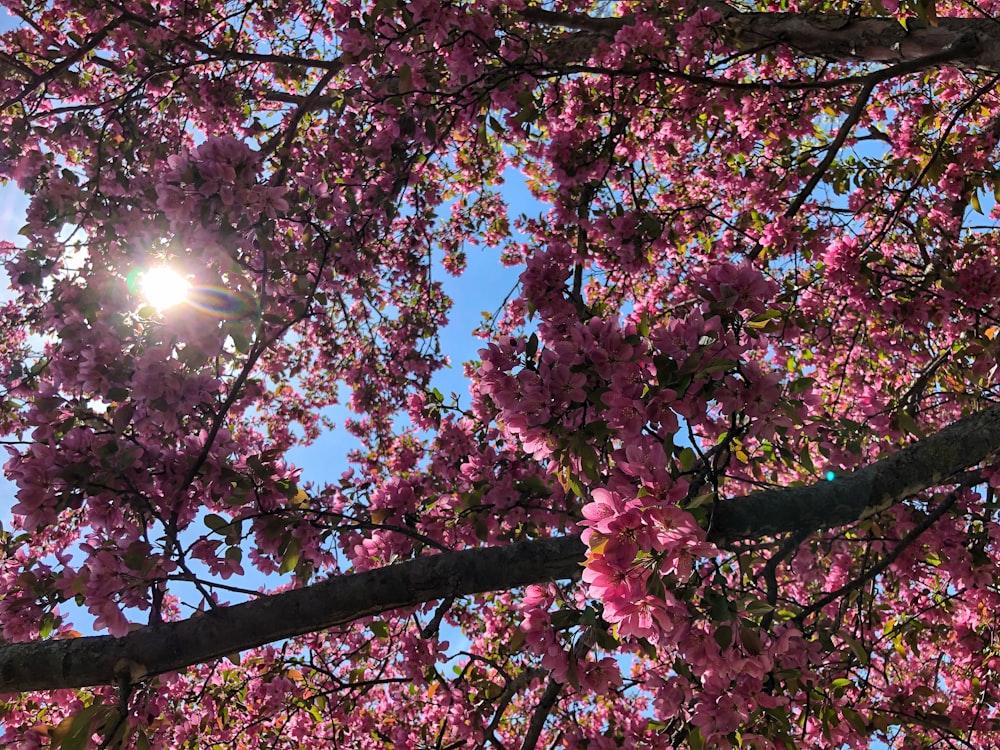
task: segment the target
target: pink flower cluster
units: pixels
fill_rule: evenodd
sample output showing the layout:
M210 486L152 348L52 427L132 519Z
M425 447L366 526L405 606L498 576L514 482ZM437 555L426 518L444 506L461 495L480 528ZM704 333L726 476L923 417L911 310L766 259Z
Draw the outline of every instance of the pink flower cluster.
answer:
M245 142L230 136L209 137L205 142L193 149L186 149L168 158L166 168L161 172L156 188L158 207L165 212L174 225L181 226L189 222L213 227L223 221L232 226L243 226L254 223L262 216L274 219L288 210L289 204L285 197L286 187L258 184L258 177L261 167L257 156Z
M698 559L718 555L717 548L705 540L705 534L690 514L674 506L658 502L654 496L627 498L618 493L599 488L593 491L591 502L583 506L583 539L590 549L583 577L590 595L603 603L605 620L616 625L622 637L642 637L654 642L675 640L690 624L691 612L666 589L656 596L646 593L650 577L667 577L683 584L693 575Z

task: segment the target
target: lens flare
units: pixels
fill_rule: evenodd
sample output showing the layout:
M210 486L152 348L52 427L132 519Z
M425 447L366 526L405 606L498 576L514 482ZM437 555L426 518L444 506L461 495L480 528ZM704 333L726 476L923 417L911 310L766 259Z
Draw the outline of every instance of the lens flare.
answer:
M158 267L142 272L140 283L141 291L148 304L160 311L165 310L186 300L192 286L190 282L178 273L166 267Z
M195 286L189 290L186 301L189 305L206 314L222 320L237 320L253 317L257 308L255 301L246 294L214 286Z
M244 292L231 290L220 286L196 285L168 267L161 266L147 270L136 269L128 275L126 282L130 292L141 296L148 305L161 312L182 303L188 307L219 320L238 320L255 318L257 313L257 302L253 296Z

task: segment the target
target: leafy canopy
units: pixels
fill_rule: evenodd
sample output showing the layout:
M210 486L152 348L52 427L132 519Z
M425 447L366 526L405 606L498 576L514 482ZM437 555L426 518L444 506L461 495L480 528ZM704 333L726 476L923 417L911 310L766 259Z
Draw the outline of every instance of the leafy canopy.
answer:
M0 37L0 176L31 197L24 227L0 246L14 296L0 310L0 432L6 435L13 515L0 532L0 740L21 748L607 748L984 747L998 742L997 512L999 240L995 199L1000 114L997 3L875 3L567 2L292 0L3 0L16 23ZM441 279L462 274L470 260L517 275L516 288L468 288L470 298L507 300L478 322L479 360L463 364L468 386L449 398L435 386L449 358L438 337L452 307ZM295 463L293 451L332 432L354 440L339 480ZM536 202L508 204L523 184Z

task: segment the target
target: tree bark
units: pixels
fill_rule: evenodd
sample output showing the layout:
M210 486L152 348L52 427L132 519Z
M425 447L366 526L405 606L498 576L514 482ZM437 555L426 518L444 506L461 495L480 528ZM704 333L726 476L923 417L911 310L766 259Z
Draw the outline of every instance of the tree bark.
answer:
M1000 26L993 18L941 18L936 26L929 26L916 19L910 19L905 29L895 18L874 17L862 18L835 14L739 13L719 2L710 4L722 13L725 33L738 42L738 47L751 48L772 45L786 45L804 55L838 61L898 64L917 61L952 51L949 62L955 65L995 72L1000 71Z
M173 671L282 639L329 628L391 610L437 600L578 577L586 550L577 535L495 547L449 552L360 573L335 577L311 586L208 612L182 621L144 627L122 637L100 636L0 645L0 692L19 692L110 684ZM1000 451L1000 405L958 421L928 437L851 474L805 487L776 489L722 502L709 535L719 545L785 533L845 525L929 487L937 486Z
M846 525L866 515L886 508L922 490L948 483L948 479L1000 452L1000 404L964 418L921 440L852 473L804 487L794 487L758 492L722 503L710 536L715 543L724 546L733 542L797 531L807 531Z
M419 558L384 568L327 579L313 585L229 607L222 607L181 621L143 627L122 637L101 636L0 645L0 693L108 684L176 670L278 640L345 624L363 617L444 598L511 588L541 581L573 578L579 574L584 548L578 537L563 537L499 547L466 550Z
M994 18L940 18L933 27L915 18L909 19L905 29L894 17L859 17L840 14L741 12L718 0L705 0L704 5L720 13L722 20L713 30L724 40L738 48L752 50L784 45L803 55L840 62L899 64L931 59L927 66L940 64L943 54L951 65L1000 73L1000 26ZM532 23L568 28L592 37L612 38L617 31L635 21L630 17L594 17L581 14L529 8L521 12L521 17ZM556 50L557 57L565 57L565 52Z

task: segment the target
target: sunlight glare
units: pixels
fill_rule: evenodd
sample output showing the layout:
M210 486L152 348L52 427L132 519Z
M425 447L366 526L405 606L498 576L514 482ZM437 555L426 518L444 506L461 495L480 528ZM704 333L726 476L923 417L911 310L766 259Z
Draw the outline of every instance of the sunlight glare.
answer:
M143 296L149 304L161 312L185 300L191 287L191 283L175 271L165 267L157 267L143 273L141 284Z

